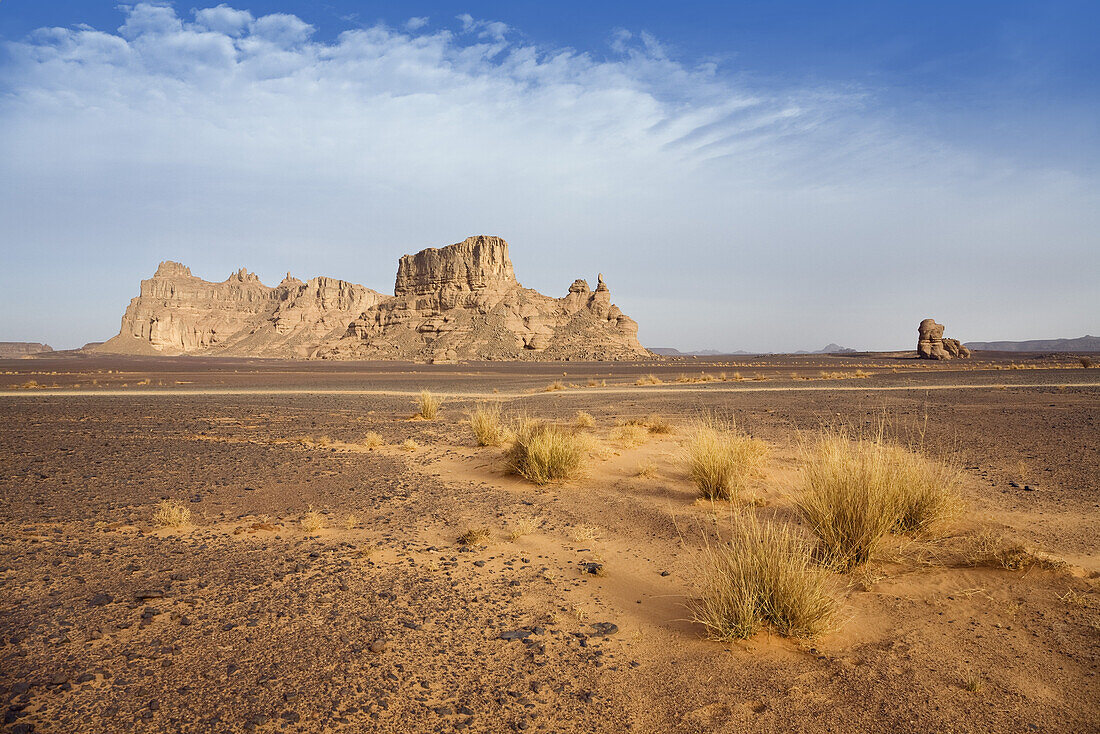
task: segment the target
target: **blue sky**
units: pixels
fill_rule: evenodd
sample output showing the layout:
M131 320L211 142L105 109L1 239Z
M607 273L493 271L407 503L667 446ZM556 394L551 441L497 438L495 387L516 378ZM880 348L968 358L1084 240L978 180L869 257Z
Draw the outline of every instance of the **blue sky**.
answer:
M0 340L46 340L63 347L113 335L126 301L161 259L183 259L196 274L218 281L243 264L276 283L284 272L334 275L389 291L399 254L485 232L508 238L521 282L557 295L575 278L605 272L618 305L640 322L643 342L654 346L775 350L819 347L831 341L862 348L907 347L921 318L934 316L962 339L1033 338L1097 333L1100 270L1100 4L1093 2L728 2L724 3L332 2L131 3L0 0L0 242L6 263L0 276Z

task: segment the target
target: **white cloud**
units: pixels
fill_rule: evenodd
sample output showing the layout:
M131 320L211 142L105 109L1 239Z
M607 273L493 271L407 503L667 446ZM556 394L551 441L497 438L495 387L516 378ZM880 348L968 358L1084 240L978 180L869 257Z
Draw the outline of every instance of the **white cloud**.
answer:
M196 24L207 30L233 37L241 36L254 20L250 11L233 9L223 3L213 8L200 9L195 11L195 18Z
M959 151L893 119L868 89L750 85L712 65L681 63L649 33L618 32L607 58L517 41L506 25L459 15L461 31L405 32L382 26L345 32L332 42L311 41L313 26L285 13L259 17L225 5L197 10L190 25L166 5L127 6L119 33L50 28L8 48L10 60L0 71L0 238L6 249L0 327L40 319L38 338L77 342L50 329L93 330L87 338L109 336L128 297L162 258L183 259L200 275L218 278L244 264L277 281L284 272L337 275L386 291L399 254L485 232L509 238L522 282L549 292L562 292L574 277L606 273L619 305L640 321L646 343L688 347L817 348L829 341L866 347L906 345L920 318L933 315L965 339L1020 334L1009 327L1061 324L1073 335L1100 278L1089 238L1100 228L1095 181L1062 171L1033 171ZM83 301L22 313L23 284L57 280L58 262L71 268L62 290Z
M405 24L405 28L410 31L416 31L421 29L429 23L429 17L410 17Z

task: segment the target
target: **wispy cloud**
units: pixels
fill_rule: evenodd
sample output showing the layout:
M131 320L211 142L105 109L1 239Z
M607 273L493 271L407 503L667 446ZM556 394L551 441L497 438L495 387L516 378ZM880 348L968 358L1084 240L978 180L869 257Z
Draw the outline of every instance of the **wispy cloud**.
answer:
M461 15L446 28L413 17L399 29L382 25L345 32L331 42L315 41L312 26L292 14L257 15L225 4L182 14L166 4L125 5L117 33L81 27L44 29L7 48L0 88L0 238L25 249L26 273L46 272L61 258L86 259L106 280L99 298L118 298L86 313L101 334L113 328L123 290L164 256L186 259L202 274L243 264L310 275L320 270L385 289L400 252L483 232L513 240L518 271L529 286L562 290L582 266L608 271L620 305L642 322L646 341L695 346L795 347L848 339L857 346L906 342L915 318L973 306L975 288L1006 282L1019 286L1037 271L1025 267L1039 242L1069 260L1085 255L1087 226L1096 230L1095 183L1062 171L1018 172L1010 160L980 159L927 136L878 106L872 88L760 85L709 63L681 62L648 33L619 31L603 56L531 44L505 24ZM889 304L875 311L832 318L856 298ZM1075 280L1089 267L1047 269L1051 277ZM1047 319L1065 317L1076 305L1061 302ZM1020 258L1019 272L986 258ZM689 294L696 302L657 299L656 294ZM994 328L996 318L974 317L974 328Z

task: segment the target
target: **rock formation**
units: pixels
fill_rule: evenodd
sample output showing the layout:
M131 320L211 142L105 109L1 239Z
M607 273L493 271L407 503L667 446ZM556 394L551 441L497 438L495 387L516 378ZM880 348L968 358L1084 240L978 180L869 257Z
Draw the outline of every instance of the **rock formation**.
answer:
M944 360L951 359L956 357L967 358L971 356L971 351L958 340L944 337L944 326L929 318L922 321L919 326L919 335L917 349L918 357L923 359Z
M644 357L649 354L637 341L637 324L611 303L610 292L601 274L595 291L583 280L576 280L563 298L553 298L522 287L516 279L505 240L497 237L477 236L444 248L432 248L401 257L392 298L352 283L321 277L304 283L289 276L275 288L263 285L256 276L242 269L220 284L201 280L179 263L163 262L152 279L142 281L140 294L127 308L119 335L94 349L107 352L345 359L401 359L427 361L470 359L615 360Z
M142 281L139 296L132 300L123 317L119 335L96 347L94 351L139 354L205 354L291 358L309 356L319 344L342 335L351 319L382 298L381 294L363 286L323 277L314 278L305 283L289 275L275 288L264 285L256 275L242 268L221 283L208 282L192 275L189 268L174 262L162 262L152 278Z
M20 358L33 355L52 352L54 350L49 345L42 343L20 342L0 342L0 358Z

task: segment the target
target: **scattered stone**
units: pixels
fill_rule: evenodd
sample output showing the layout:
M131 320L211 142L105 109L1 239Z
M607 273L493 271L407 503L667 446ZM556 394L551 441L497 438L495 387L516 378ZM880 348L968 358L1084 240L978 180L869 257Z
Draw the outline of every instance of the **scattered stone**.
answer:
M372 653L379 654L386 651L388 647L388 641L380 638L375 640L370 644L369 649Z
M616 624L608 622L599 622L591 625L596 631L593 634L593 636L610 636L615 634L620 630Z
M147 590L143 590L136 592L134 596L135 600L143 602L154 599L159 599L164 597L164 592L160 590L154 590L151 589Z
M100 592L94 595L88 602L89 607L101 607L114 602L114 598L109 594Z
M513 630L499 633L499 639L506 640L521 640L533 635L532 631L524 629L517 630Z

